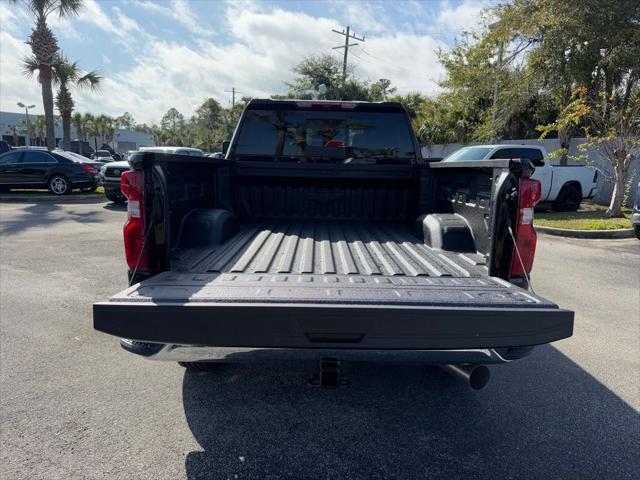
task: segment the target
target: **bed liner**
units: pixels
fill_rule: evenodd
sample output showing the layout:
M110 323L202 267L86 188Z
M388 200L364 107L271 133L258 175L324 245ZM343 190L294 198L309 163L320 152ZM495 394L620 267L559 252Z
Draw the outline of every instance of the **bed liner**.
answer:
M214 247L185 249L176 251L172 259L172 269L181 272L211 272L287 274L352 275L368 276L373 275L417 277L421 276L458 278L463 277L482 277L487 275L485 257L474 252L458 253L431 249L410 233L409 227L400 223L301 220L295 221L276 221L272 220L245 224L241 231L222 245Z

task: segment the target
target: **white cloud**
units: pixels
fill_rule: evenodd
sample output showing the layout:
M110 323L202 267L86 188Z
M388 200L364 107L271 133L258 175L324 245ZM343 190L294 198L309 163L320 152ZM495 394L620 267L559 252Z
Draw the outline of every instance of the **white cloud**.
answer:
M199 19L191 10L186 0L172 0L168 6L149 0L141 0L135 4L150 11L164 16L183 26L194 35L205 36L209 36L215 34L212 28L205 28L201 25L203 19Z
M481 13L484 8L488 5L488 1L472 0L466 0L453 8L448 1L442 3L436 21L436 26L451 31L455 30L474 31L478 29L482 26L482 18Z
M2 29L14 33L19 30L19 23L25 21L27 17L26 16L22 8L17 8L10 6L7 2L1 1L0 4L0 21L2 25Z
M34 113L39 114L43 114L40 86L35 78L27 79L22 72L22 59L31 53L30 47L7 32L0 30L0 110L7 111L18 111L17 102L23 102L29 104L37 104Z
M304 13L250 4L230 4L218 23L226 28L225 41L194 35L189 42L177 42L158 38L145 29L146 22L138 23L114 5L106 14L103 5L91 0L86 3L86 10L80 15L80 21L89 23L109 35L124 48L96 52L97 58L107 55L112 62L98 95L85 92L75 92L77 109L81 111L102 112L117 116L128 110L141 122L157 122L170 107L175 107L188 117L206 97L213 97L226 105L230 103L230 95L224 91L234 87L244 96L265 97L286 91L285 81L292 79L291 69L305 56L331 53L338 36L330 31L341 24L336 18L313 17ZM401 93L417 90L428 94L439 90L436 82L442 78L443 73L433 50L445 44L425 34L394 34L381 30L370 34L361 46L350 49L349 63L354 65L359 76L372 81L388 77ZM25 80L15 66L22 52L29 48L3 27L2 56L2 109L15 110L11 105L18 101L33 101L41 98L36 80ZM134 3L143 7L150 17L158 13L166 16L166 5ZM114 72L114 65L130 65Z

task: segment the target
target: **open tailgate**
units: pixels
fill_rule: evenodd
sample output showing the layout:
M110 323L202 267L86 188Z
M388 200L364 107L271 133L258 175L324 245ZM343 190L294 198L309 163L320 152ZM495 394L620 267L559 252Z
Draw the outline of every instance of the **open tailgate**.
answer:
M522 346L549 343L572 335L574 314L540 297L502 280L493 277L473 278L336 275L252 274L236 273L187 273L165 272L124 290L106 302L94 304L94 328L108 334L140 341L179 344L240 347L385 349L456 349Z

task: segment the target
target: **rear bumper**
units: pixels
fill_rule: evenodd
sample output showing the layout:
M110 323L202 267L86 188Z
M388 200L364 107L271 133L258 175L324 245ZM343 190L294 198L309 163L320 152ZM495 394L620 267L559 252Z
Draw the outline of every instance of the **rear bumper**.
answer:
M94 328L106 333L143 342L221 347L307 349L385 350L434 350L483 349L525 346L543 344L570 337L573 329L573 312L554 308L495 308L419 306L304 304L215 304L191 303L185 304L168 303L158 304L114 301L94 304Z
M74 188L88 188L100 185L99 184L99 177L96 175L90 175L78 175L71 178L71 182Z
M142 354L131 346L131 341L122 339L121 344L125 350L144 356L150 360L163 361L193 362L250 363L260 363L272 361L318 361L324 358L337 358L342 361L417 364L494 364L507 363L518 358L522 358L532 352L531 348L523 349L520 354L513 355L505 349L498 351L494 349L440 350L356 350L334 349L290 349L268 348L207 347L188 345L163 345L157 352L150 355Z
M122 195L121 190L121 185L119 181L113 181L104 179L102 184L104 189L105 193L111 195Z

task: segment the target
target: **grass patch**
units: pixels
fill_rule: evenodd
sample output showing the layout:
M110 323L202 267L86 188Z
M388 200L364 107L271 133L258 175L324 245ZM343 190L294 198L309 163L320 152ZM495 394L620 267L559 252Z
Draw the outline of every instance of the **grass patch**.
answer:
M605 216L606 207L590 203L582 204L579 211L575 212L553 212L535 213L534 221L534 225L539 226L550 227L571 230L600 230L627 229L631 228L631 223L630 219L631 213L631 209L623 209L624 218L609 218Z

